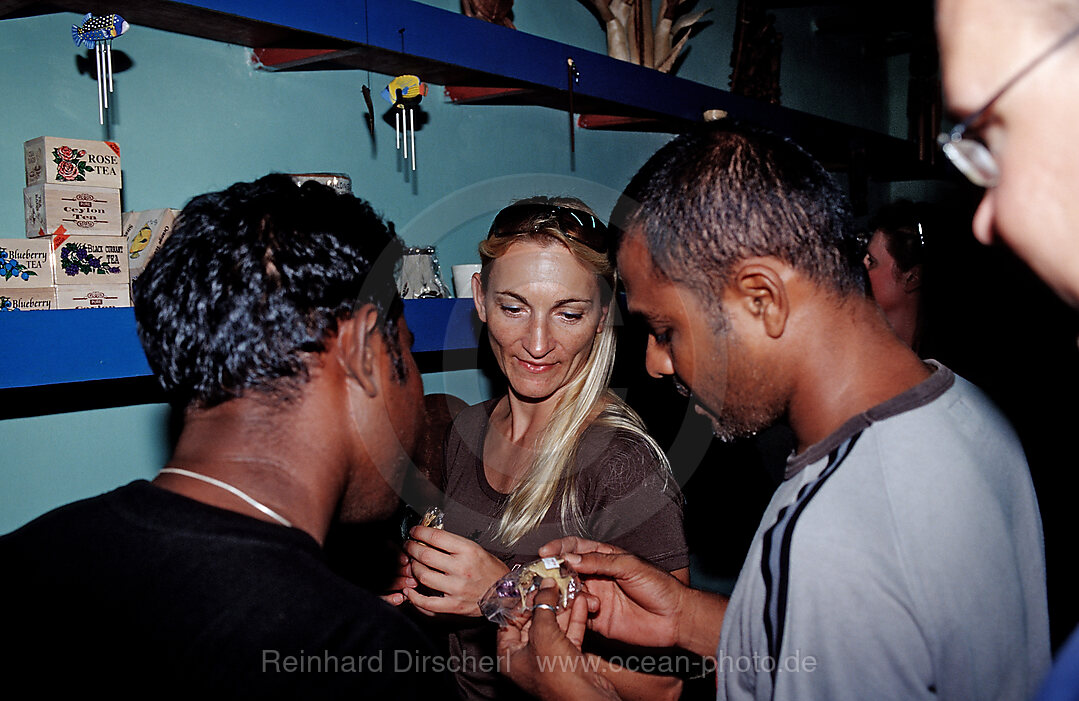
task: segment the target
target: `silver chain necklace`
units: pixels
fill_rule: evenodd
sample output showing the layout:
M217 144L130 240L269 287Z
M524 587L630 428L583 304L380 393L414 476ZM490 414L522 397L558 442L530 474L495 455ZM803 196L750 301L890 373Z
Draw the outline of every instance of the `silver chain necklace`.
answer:
M160 473L167 473L176 474L205 482L229 492L240 498L261 512L287 527L292 527L291 523L279 514L235 487L220 480L198 473L178 468L167 467L160 469Z

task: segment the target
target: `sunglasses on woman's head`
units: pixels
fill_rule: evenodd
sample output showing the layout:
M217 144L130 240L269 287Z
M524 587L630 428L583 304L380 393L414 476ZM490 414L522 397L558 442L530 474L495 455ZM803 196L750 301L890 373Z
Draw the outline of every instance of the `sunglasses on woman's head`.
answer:
M592 214L573 208L550 204L534 203L522 203L508 206L500 211L493 221L488 238L503 238L536 232L546 226L552 225L567 237L584 245L599 253L607 254L609 246L608 228ZM519 229L519 222L532 222L532 229Z

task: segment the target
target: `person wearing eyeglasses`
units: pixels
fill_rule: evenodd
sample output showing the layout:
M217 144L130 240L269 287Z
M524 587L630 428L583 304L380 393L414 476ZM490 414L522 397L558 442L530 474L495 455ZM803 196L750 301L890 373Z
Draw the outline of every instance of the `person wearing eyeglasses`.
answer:
M461 411L454 423L444 449L444 530L416 526L407 545L411 581L396 598L429 615L464 617L449 633L449 651L460 663L455 671L465 699L524 697L509 679L483 663L495 660L495 625L480 617L478 603L489 587L513 566L537 560L539 546L567 534L607 540L637 554L684 583L688 581L688 551L683 530L681 495L666 457L634 411L608 387L615 356L614 299L616 279L606 227L584 203L573 198L540 198L518 201L499 212L479 249L483 268L471 279L476 312L486 325L491 351L509 386L506 394ZM625 698L677 698L682 684L676 677L647 674L644 651L620 650L621 671L601 667ZM423 595L416 584L438 591L442 595Z
M998 239L1006 243L1067 303L1079 307L1079 123L1079 3L1074 0L938 0L937 22L944 92L949 111L960 122L939 138L945 154L965 176L986 190L973 222L974 235L984 244Z
M937 0L936 20L945 101L958 124L939 138L946 155L969 180L986 190L973 222L975 237L985 244L1001 239L1070 306L1079 306L1079 105L1079 0ZM1039 701L1079 700L1079 633L1077 629L1057 653L1057 660L1038 697Z

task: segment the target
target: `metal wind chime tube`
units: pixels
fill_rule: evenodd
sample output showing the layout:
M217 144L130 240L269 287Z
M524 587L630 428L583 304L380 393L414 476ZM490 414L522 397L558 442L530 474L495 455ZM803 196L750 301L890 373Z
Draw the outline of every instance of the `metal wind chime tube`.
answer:
M410 124L411 143L412 151L412 170L416 170L416 159L415 136L414 111L410 106L408 109ZM405 156L407 159L407 152Z
M111 40L106 43L107 70L108 82L108 92L113 92L113 80L112 61Z

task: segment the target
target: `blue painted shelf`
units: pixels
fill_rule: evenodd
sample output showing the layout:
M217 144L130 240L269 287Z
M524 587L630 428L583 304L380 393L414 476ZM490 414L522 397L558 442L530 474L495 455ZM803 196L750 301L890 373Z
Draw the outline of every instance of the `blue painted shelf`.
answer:
M705 110L720 109L733 118L764 126L796 139L831 167L851 167L855 163L867 176L882 180L928 177L928 169L917 160L913 143L798 111L742 97L711 87L409 0L143 0L0 0L0 20L56 12L122 14L129 23L253 48L266 70L364 69L392 75L414 72L431 84L512 89L520 101L562 109L568 106L566 59L573 58L580 77L573 90L575 112L644 119L671 132L701 121ZM25 312L0 314L0 389L146 376L150 373L136 337L132 310ZM415 352L475 348L476 340L469 300L409 300L405 314L417 337Z
M91 310L24 311L0 313L0 390L90 381L119 379L150 376L151 372L136 333L133 309L128 308ZM424 299L405 301L405 318L415 337L413 352L465 350L477 348L477 332L472 320L474 307L471 299Z
M707 110L724 110L730 117L760 125L795 139L831 168L854 168L877 180L904 180L932 176L932 169L918 161L914 143L795 110L758 101L584 50L408 0L205 0L178 2L167 0L0 0L0 19L60 11L122 14L130 23L250 47L266 70L364 69L392 75L414 73L433 85L511 88L520 102L568 109L567 59L573 58L579 74L573 98L575 113L644 119L648 130L679 131L700 121Z

